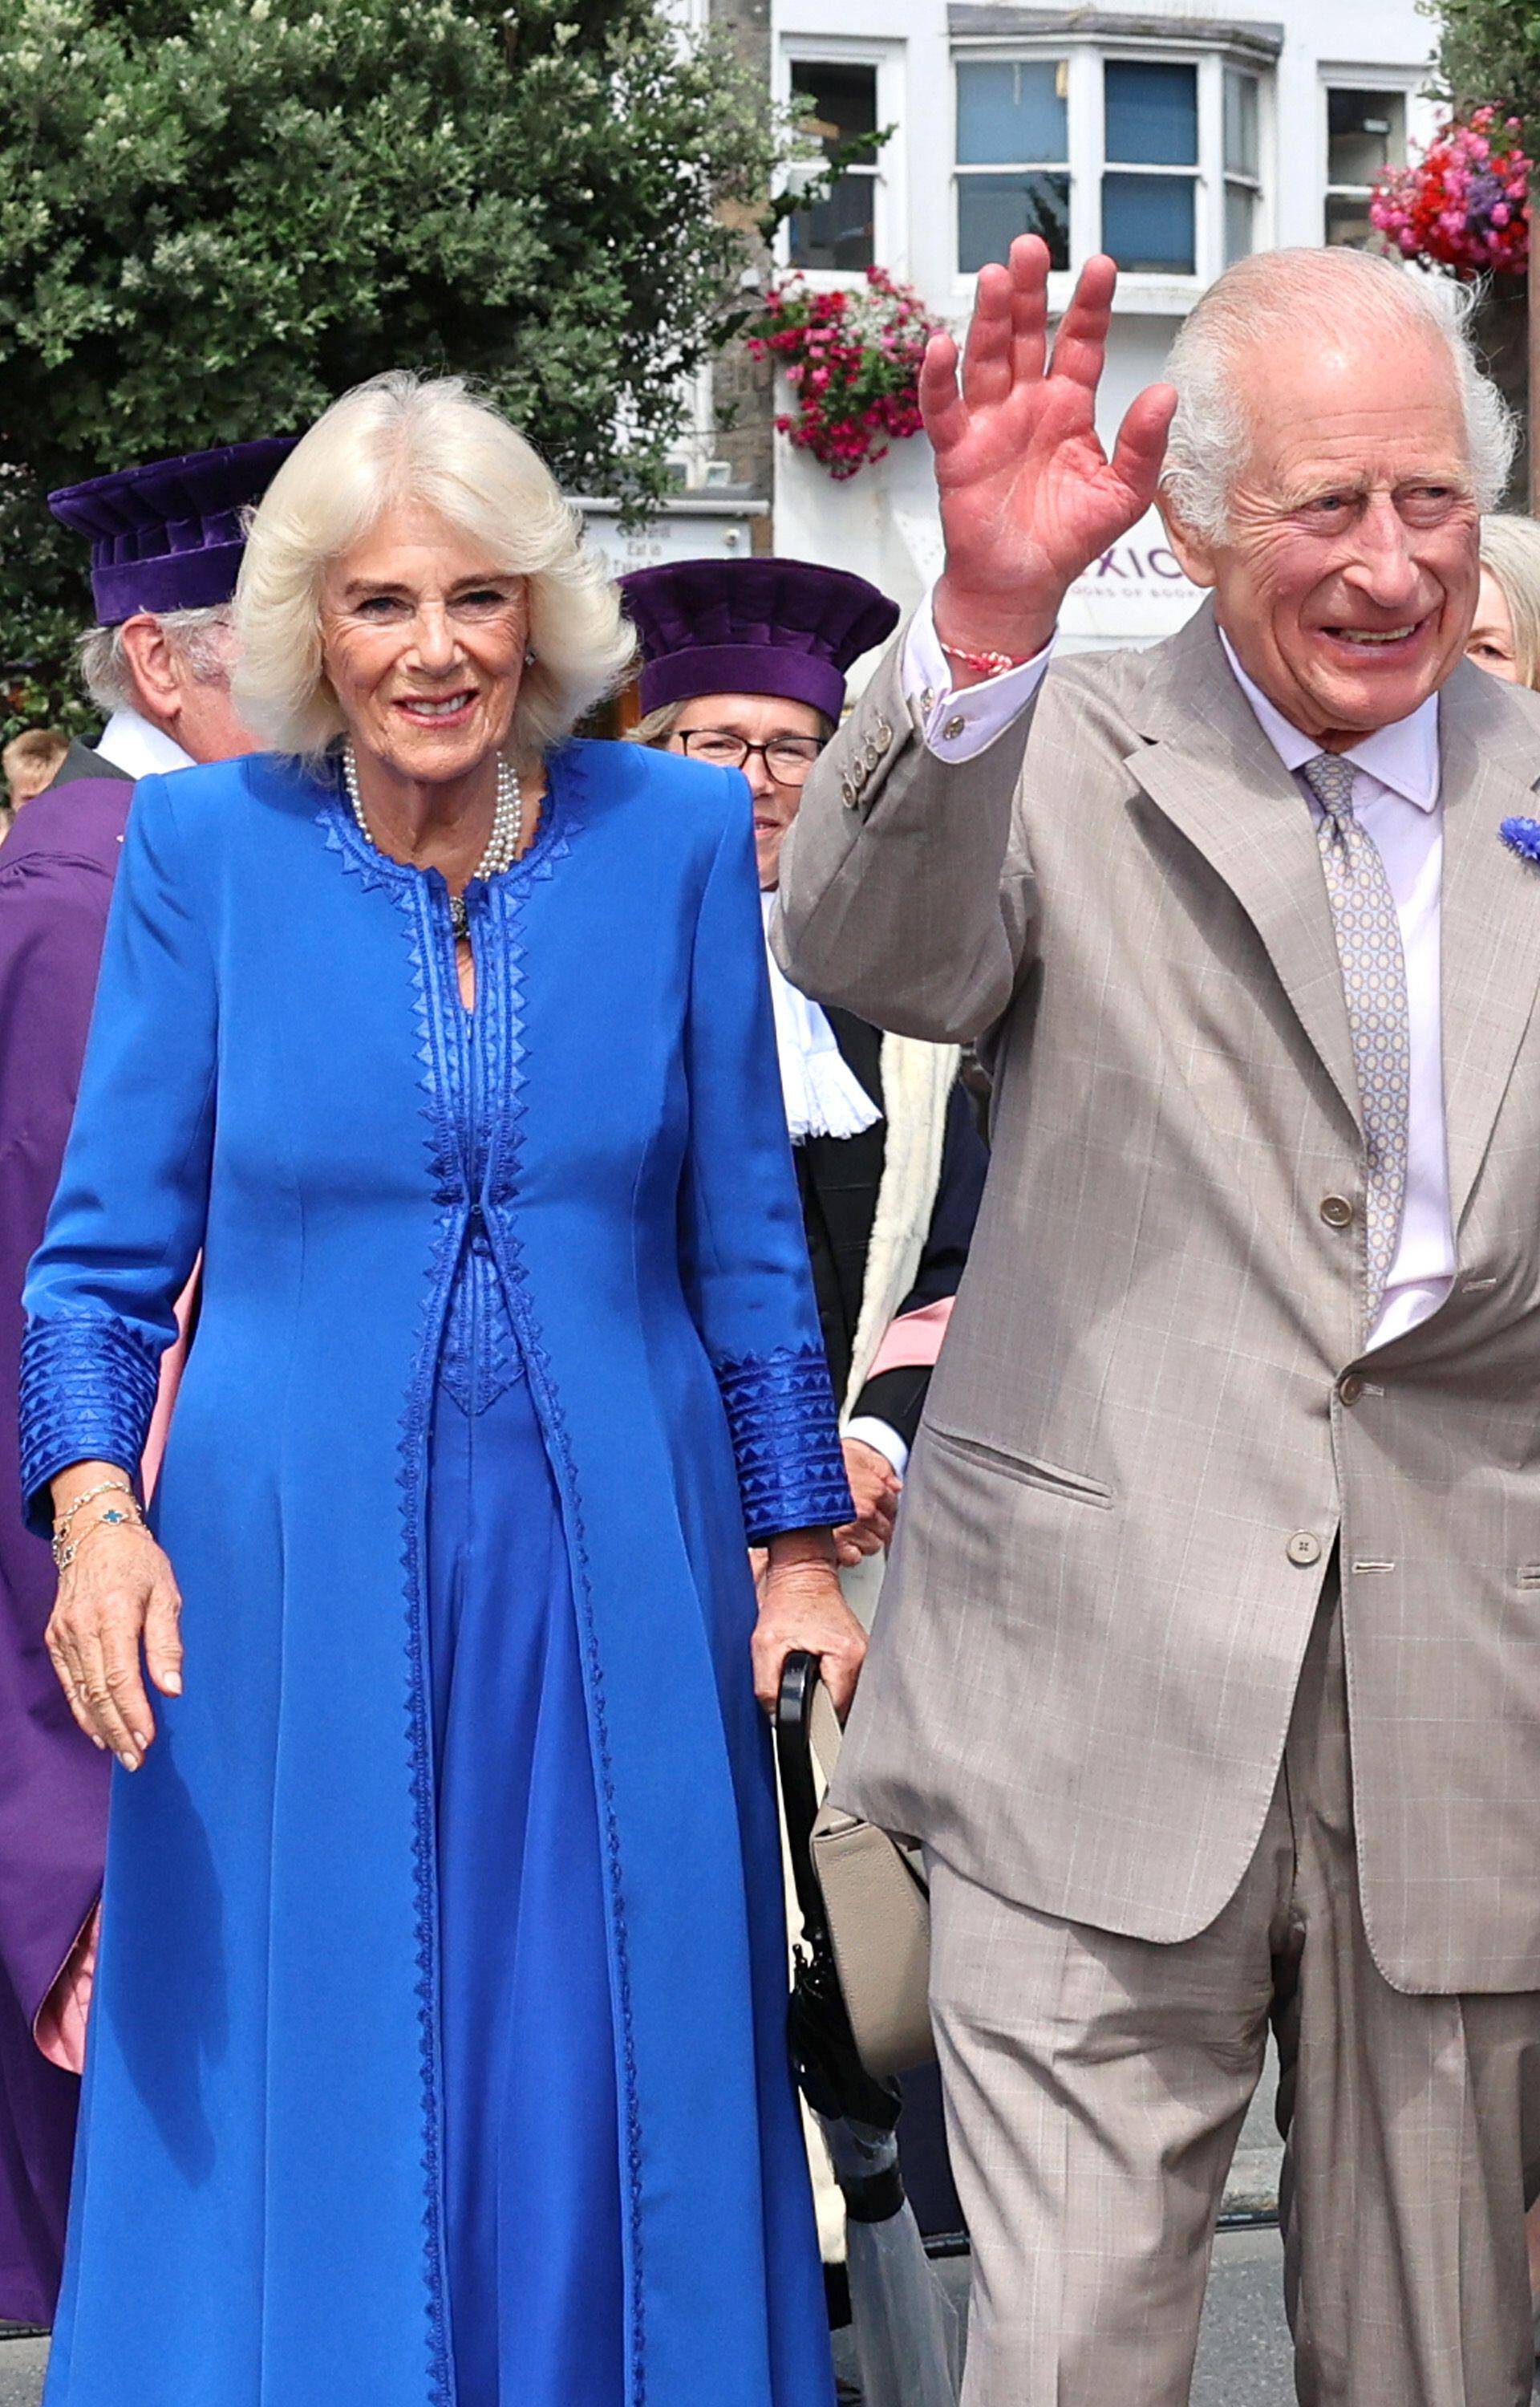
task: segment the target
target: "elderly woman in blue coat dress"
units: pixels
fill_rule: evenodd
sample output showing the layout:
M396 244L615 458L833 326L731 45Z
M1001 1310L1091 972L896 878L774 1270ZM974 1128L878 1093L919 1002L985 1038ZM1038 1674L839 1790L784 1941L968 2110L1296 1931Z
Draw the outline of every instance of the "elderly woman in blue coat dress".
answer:
M829 1530L852 1515L802 1244L762 966L751 812L740 776L570 733L628 658L615 593L579 552L572 515L527 444L457 384L391 376L335 404L281 469L253 524L238 599L241 707L273 751L140 784L125 846L75 1131L27 1299L24 1481L62 1568L49 1646L81 1726L118 1759L68 2265L47 2397L57 2407L810 2407L831 2391L822 2296L786 2057L778 1842L763 1702L790 1646L809 1646L848 1699L863 1643L838 1593ZM201 1251L204 1305L149 1520L133 1488L176 1298ZM770 1551L757 1621L744 1539Z

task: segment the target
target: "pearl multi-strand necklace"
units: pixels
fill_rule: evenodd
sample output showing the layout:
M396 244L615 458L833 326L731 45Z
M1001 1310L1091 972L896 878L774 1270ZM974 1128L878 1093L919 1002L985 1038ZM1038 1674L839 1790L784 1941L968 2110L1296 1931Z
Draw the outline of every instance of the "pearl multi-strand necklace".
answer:
M507 870L518 856L523 833L524 805L520 778L511 762L500 754L497 762L497 783L492 825L487 846L470 882L484 880ZM352 812L360 833L375 850L379 848L369 826L360 793L354 745L348 741L342 755L344 779ZM456 938L466 938L469 933L469 916L463 894L450 897L451 919Z

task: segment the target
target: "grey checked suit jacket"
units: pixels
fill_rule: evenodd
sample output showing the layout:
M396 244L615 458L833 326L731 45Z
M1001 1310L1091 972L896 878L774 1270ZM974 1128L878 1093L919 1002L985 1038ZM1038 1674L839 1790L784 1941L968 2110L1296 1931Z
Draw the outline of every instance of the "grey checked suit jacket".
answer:
M1171 1942L1203 1930L1232 1895L1260 1836L1329 1553L1340 1531L1361 1885L1375 1959L1397 1988L1437 1992L1540 1988L1540 872L1501 843L1501 819L1539 810L1540 705L1462 663L1442 698L1444 1070L1459 1275L1447 1303L1419 1330L1363 1358L1363 1144L1338 956L1309 810L1237 688L1208 611L1151 651L1077 658L1051 670L1033 715L972 762L949 767L923 747L902 702L897 643L810 783L783 871L780 958L803 988L885 1027L938 1041L988 1039L996 1078L993 1163L969 1263L911 1463L899 1532L841 1773L843 1801L1010 1900L1106 1929ZM1328 1196L1353 1202L1347 1230L1321 1216Z

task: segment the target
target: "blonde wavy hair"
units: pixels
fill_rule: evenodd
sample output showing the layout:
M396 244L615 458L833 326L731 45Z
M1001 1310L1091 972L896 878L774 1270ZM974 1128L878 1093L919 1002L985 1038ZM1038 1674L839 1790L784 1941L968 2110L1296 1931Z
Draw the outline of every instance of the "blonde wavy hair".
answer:
M431 509L488 548L488 564L527 579L531 661L522 677L510 745L521 766L536 761L624 678L635 648L616 587L582 543L581 520L531 445L460 378L392 370L353 389L326 409L286 460L251 518L233 607L238 653L232 689L241 717L261 741L280 751L315 758L346 726L323 662L319 605L324 574L392 506L413 504Z
M1515 664L1520 681L1532 690L1540 687L1540 526L1533 519L1515 514L1493 513L1482 518L1480 532L1480 565L1491 575L1507 605L1513 636Z

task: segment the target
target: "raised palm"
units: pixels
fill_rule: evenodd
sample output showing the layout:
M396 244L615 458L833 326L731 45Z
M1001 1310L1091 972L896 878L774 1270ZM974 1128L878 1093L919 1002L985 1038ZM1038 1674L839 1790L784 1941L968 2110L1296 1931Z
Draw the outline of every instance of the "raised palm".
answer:
M935 457L946 560L936 605L942 640L971 648L1020 653L1046 641L1068 584L1141 516L1154 497L1176 396L1169 386L1150 387L1129 406L1109 460L1095 429L1095 401L1104 361L1116 269L1106 257L1086 263L1048 359L1048 249L1033 235L1013 244L1009 265L983 269L963 358L948 335L933 337L920 377L920 402Z

